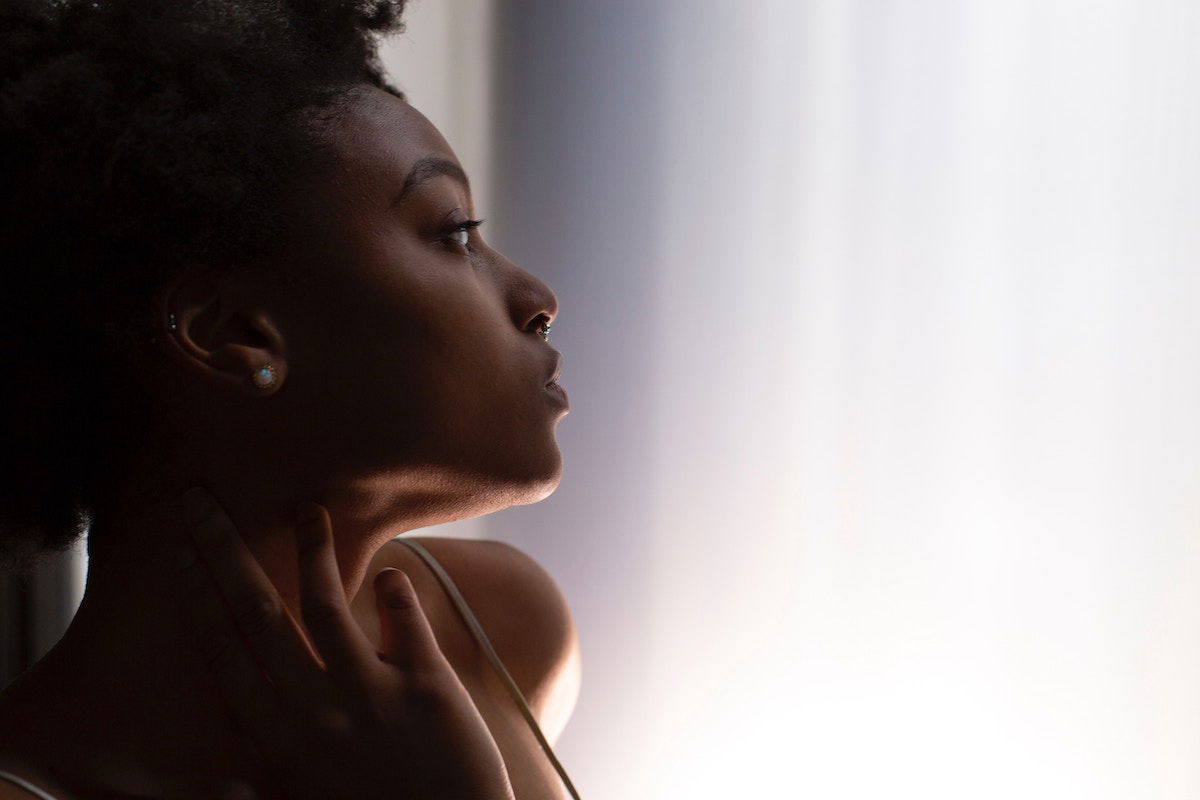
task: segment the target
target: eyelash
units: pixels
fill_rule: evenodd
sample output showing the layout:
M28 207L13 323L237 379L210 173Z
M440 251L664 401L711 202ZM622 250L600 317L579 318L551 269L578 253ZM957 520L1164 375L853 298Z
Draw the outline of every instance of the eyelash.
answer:
M485 221L481 219L479 220L469 220L453 224L445 233L442 239L454 247L469 250L467 242L460 242L453 238L455 234L462 232L466 233L480 226Z

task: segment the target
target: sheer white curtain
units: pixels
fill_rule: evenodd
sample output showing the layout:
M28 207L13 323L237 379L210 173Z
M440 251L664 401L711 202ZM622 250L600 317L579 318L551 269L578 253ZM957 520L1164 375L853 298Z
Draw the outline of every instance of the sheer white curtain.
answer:
M521 543L555 572L577 612L585 652L584 692L561 751L586 796L677 798L1191 798L1200 794L1200 126L1200 11L1192 3L947 0L592 3L551 1L504 5L501 15L496 229L492 237L558 288L564 311L555 329L575 410L560 426L568 474L553 499L488 519L487 533Z

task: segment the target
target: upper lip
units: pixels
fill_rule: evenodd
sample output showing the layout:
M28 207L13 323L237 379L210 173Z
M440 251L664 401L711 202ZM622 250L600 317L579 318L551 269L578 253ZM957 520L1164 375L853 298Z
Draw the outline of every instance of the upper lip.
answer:
M546 382L546 385L556 382L560 375L562 370L563 360L564 360L562 354L557 351L553 351L554 359L552 373L550 377Z

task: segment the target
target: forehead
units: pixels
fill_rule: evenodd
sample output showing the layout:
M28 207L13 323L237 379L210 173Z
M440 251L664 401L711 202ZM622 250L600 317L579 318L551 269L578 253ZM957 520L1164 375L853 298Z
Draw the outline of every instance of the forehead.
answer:
M370 195L382 191L388 194L395 193L416 162L428 156L437 156L457 164L457 158L443 136L424 115L403 100L373 86L365 86L353 94L343 111L324 133L333 154L338 180L342 187Z
M458 163L450 146L427 118L406 102L377 88L365 85L348 97L345 105L319 125L317 134L326 155L307 166L298 166L295 175L281 184L277 198L283 228L265 240L262 256L267 260L280 257L295 270L310 258L322 263L322 254L362 239L364 232L393 224L400 218L394 206L410 171L419 160L431 156Z

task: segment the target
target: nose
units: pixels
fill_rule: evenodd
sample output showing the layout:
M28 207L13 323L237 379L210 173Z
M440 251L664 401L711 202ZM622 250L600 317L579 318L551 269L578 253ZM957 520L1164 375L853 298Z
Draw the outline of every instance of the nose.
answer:
M554 292L545 282L508 261L503 259L507 274L509 307L513 322L521 331L532 332L544 325L549 325L558 314L558 301Z

